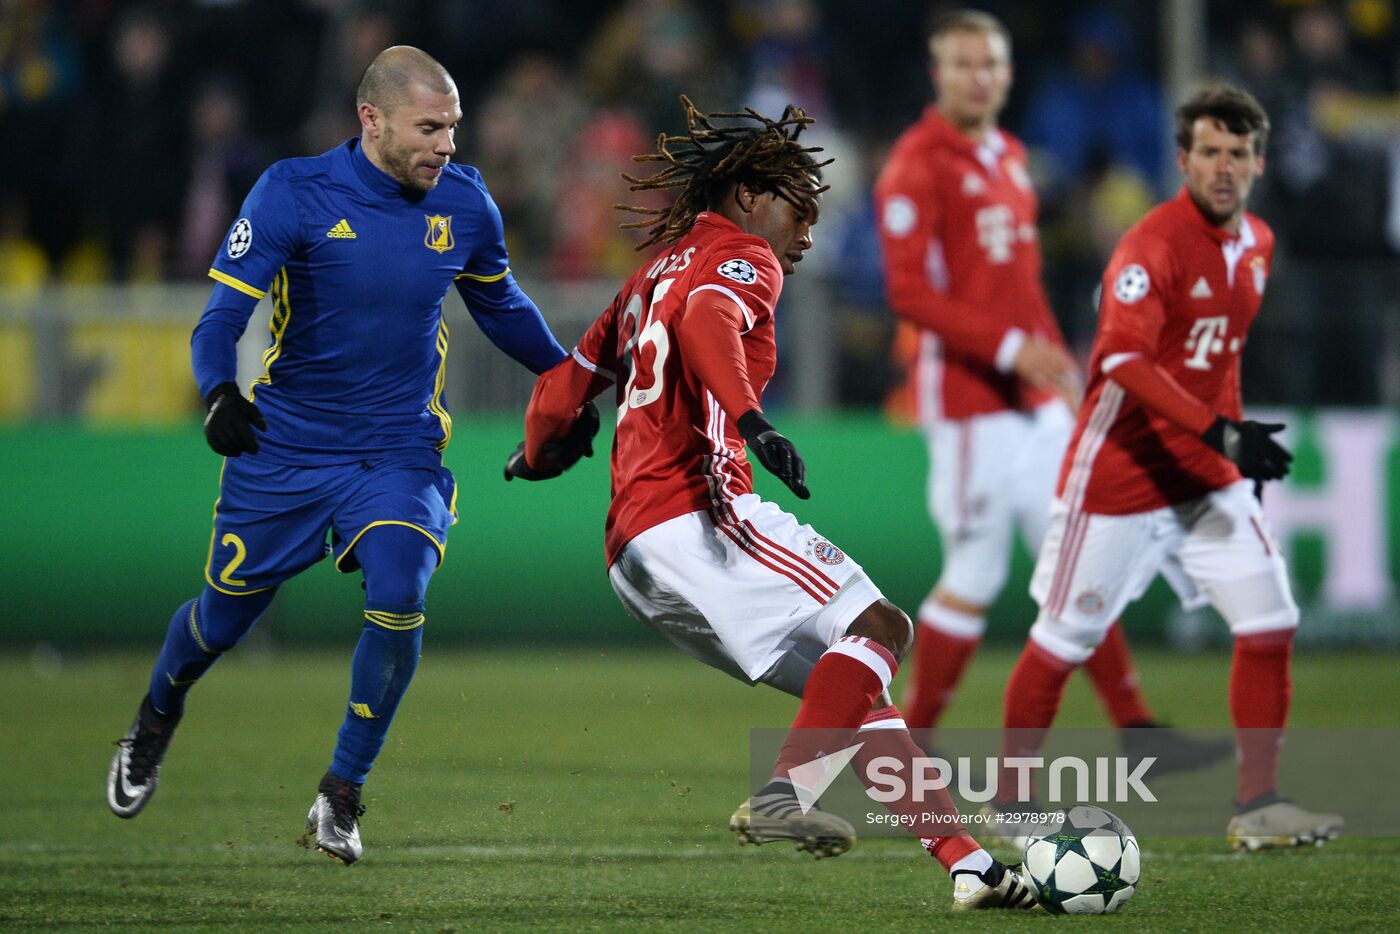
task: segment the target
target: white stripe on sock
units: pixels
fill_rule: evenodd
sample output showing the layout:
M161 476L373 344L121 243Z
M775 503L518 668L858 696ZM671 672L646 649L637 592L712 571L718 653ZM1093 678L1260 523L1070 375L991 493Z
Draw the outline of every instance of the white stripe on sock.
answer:
M837 641L824 654L841 654L852 658L869 668L880 680L882 689L887 689L893 677L893 672L884 657L868 646L868 640L862 637L852 637L848 636Z

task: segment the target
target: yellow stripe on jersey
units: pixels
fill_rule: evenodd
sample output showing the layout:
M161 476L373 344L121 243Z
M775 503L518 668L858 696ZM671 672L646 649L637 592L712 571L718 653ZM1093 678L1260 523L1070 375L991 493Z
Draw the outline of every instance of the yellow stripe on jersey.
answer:
M271 384L271 367L282 351L284 335L291 316L288 292L288 280L286 268L282 267L272 282L273 313L269 323L269 329L273 338L273 342L264 353L262 359L265 371L263 375L256 378L250 388L250 400L255 393L257 384Z
M456 279L468 279L479 282L487 283L499 281L509 274L511 270L508 266L504 271L493 275L480 275L471 273L463 272L454 277Z
M440 452L444 451L451 439L452 431L452 419L442 402L442 397L445 386L446 366L449 334L445 319L440 319L437 347L440 357L440 364L436 375L433 395L428 404L429 411L438 417L443 429L443 438L435 447Z
M209 277L240 292L255 298L260 299L265 296L266 292L256 288L214 268L210 268L208 273Z

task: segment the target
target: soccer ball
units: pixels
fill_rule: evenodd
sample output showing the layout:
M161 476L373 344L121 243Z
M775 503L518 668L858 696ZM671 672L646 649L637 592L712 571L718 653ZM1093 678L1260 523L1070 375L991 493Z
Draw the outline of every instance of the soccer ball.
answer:
M1137 841L1125 824L1110 812L1094 806L1080 805L1067 810L1063 823L1048 826L1044 834L1030 837L1025 848L1023 861L1026 881L1044 908L1052 913L1099 914L1114 912L1133 895L1140 875L1140 855Z

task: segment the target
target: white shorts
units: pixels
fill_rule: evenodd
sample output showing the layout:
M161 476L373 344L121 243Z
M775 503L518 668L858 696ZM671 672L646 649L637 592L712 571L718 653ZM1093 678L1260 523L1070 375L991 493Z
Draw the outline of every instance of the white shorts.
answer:
M883 596L859 565L810 527L754 494L744 494L729 502L735 519L718 527L706 509L671 519L638 535L627 544L609 569L610 582L630 614L663 634L690 655L749 683L763 680L790 653L806 661L797 668L810 670L811 660L843 636L853 619ZM801 683L776 685L800 693Z
M1188 603L1193 588L1219 611L1235 635L1295 627L1300 617L1291 593L1285 564L1248 481L1242 480L1195 500L1144 513L1109 515L1072 512L1058 499L1051 508L1051 523L1032 578L1031 592L1041 608L1030 637L1053 654L1075 664L1085 662L1127 605L1141 596L1158 573L1163 573Z
M937 422L926 431L931 465L928 487L929 511L941 535L944 567L938 585L963 601L982 607L994 603L1008 577L1015 531L1019 528L1028 548L1035 552L1043 540L1063 456L1074 426L1074 415L1058 398L1028 413L1008 411Z

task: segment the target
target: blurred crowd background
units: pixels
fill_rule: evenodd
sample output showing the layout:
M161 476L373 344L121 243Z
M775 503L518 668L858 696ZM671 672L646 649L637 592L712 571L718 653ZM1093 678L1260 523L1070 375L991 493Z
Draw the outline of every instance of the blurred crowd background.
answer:
M681 131L680 92L711 112L750 106L773 116L794 101L819 119L810 136L837 158L813 256L780 319L794 341L815 307L822 347L798 357L822 365L818 389L796 387L790 371L775 389L796 403L880 405L900 379L895 330L884 300L869 187L891 143L929 101L925 24L941 6L892 0L273 0L0 0L0 420L101 413L85 390L123 368L111 349L129 340L146 355L131 377L141 393L156 393L150 352L163 346L176 402L156 414L197 409L183 341L199 309L206 271L246 191L271 160L325 151L358 132L353 95L361 71L376 51L395 43L417 44L441 60L457 79L464 111L456 160L479 166L505 217L514 270L548 315L573 300L585 321L639 261L612 205L631 198L619 176L661 131ZM1251 205L1277 232L1281 247L1266 305L1245 360L1246 399L1271 405L1400 405L1400 42L1394 0L1264 0L1076 3L1059 0L1010 0L977 4L1003 18L1013 33L1016 82L1003 124L1030 145L1042 202L1042 236L1051 298L1072 342L1084 353L1093 332L1092 291L1114 242L1145 210L1177 188L1171 137L1170 7L1194 11L1205 41L1196 76L1236 80L1260 97L1273 121L1267 172ZM102 320L173 305L177 319L154 330L114 330Z

